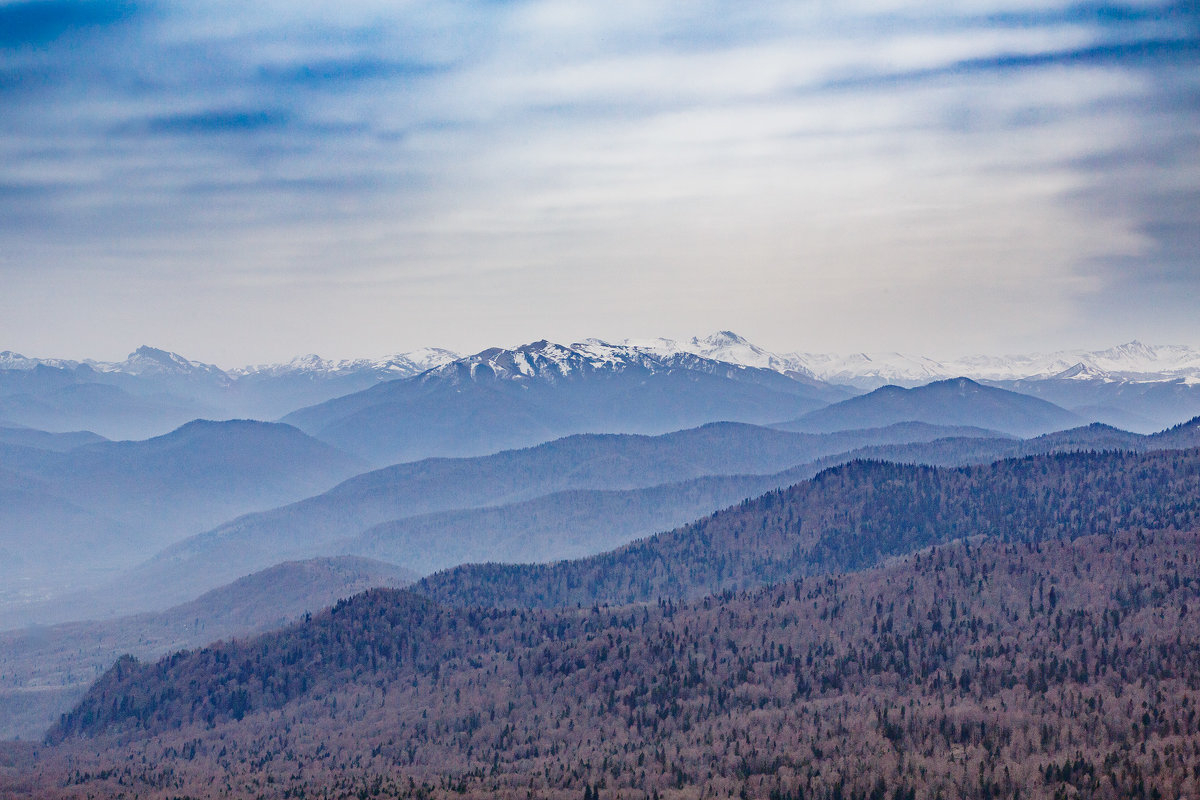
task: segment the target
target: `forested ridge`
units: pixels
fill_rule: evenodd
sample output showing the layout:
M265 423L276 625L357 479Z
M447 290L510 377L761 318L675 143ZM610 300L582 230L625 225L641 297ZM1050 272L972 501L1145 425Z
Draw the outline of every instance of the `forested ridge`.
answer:
M977 539L922 551L875 569L848 575L814 577L688 602L550 610L453 609L403 591L372 590L284 632L143 664L118 664L54 734L67 742L45 752L28 785L48 787L45 796L428 797L702 797L822 798L1175 797L1200 792L1200 570L1197 532L1159 531L1022 543Z
M1200 793L1200 450L1039 456L956 470L857 461L601 558L544 566L447 571L416 591L372 590L280 632L177 654L152 664L119 661L53 731L30 767L0 766L0 797L321 797L702 798L864 800L916 798L1172 798ZM506 581L475 581L451 592L459 575L511 575Z
M1200 449L1149 452L1069 453L1033 456L959 468L937 468L860 460L831 468L787 489L771 492L691 524L599 556L547 565L467 565L432 575L417 584L417 591L449 604L548 607L598 602L625 603L690 598L818 573L862 569L897 554L979 533L1012 541L1035 541L1133 529L1189 528L1200 524Z

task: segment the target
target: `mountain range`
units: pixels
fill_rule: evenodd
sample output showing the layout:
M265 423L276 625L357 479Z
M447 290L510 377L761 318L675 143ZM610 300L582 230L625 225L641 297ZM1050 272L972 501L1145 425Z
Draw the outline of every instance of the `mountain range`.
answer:
M772 370L716 361L685 353L660 355L630 347L591 343L566 346L540 341L511 350L492 349L432 369L413 378L391 382L292 413L283 420L342 449L381 464L434 456L467 456L532 445L569 434L589 432L662 433L718 420L764 423L790 418L850 395L831 386L795 381Z
M281 560L345 554L382 558L421 572L487 558L512 561L536 552L540 561L592 553L690 520L754 494L807 477L807 471L791 472L795 467L866 446L931 441L948 435L996 437L988 432L908 424L885 429L809 435L735 423L720 423L658 436L598 434L576 435L531 447L471 458L431 459L397 465L360 474L321 494L270 510L244 515L170 545L141 564L84 593L9 609L9 617L23 624L119 614L164 607ZM565 527L588 518L579 531Z
M1085 796L1178 796L1196 785L1189 758L1170 758L1200 733L1194 713L1200 561L1191 556L1200 519L1199 449L1152 452L1050 454L951 469L856 461L603 556L546 566L465 566L429 577L409 591L370 591L278 632L143 663L120 658L48 735L48 748L11 748L0 791L79 797L167 791L186 796L215 794L442 797L684 796L685 790L717 796L907 798L932 794L967 798Z
M0 423L57 431L88 429L110 438L139 438L164 432L194 418L250 417L273 420L310 406L459 361L453 371L474 372L483 362L499 368L499 377L538 347L538 343L504 350L495 348L467 357L439 348L426 348L378 359L328 361L311 354L282 364L270 364L226 370L151 347L139 347L123 363L30 358L8 351L0 352ZM1084 418L1148 433L1200 414L1200 349L1179 345L1148 345L1135 341L1102 351L1078 350L1007 356L975 356L949 360L892 353L825 354L771 352L730 331L680 341L666 339L630 340L613 345L593 339L560 348L578 353L581 363L603 351L622 355L592 360L592 365L620 369L622 363L682 364L686 357L775 372L809 388L811 396L831 402L888 384L910 388L936 381L962 377L1035 396L1060 405ZM632 419L629 430L650 430L632 427L660 420ZM564 420L550 422L561 433Z

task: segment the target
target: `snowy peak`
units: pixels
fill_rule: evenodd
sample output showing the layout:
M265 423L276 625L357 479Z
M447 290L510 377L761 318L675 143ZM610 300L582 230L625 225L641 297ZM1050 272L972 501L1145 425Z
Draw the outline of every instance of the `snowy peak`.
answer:
M686 371L742 380L778 382L780 386L796 386L794 382L772 369L709 358L681 348L663 346L668 340L654 340L653 346L636 346L630 343L612 344L596 338L567 345L541 340L510 349L492 348L431 370L420 377L422 381L450 380L457 382L502 381L558 383L567 380L637 371L649 375L678 371Z
M442 348L427 347L407 352L394 354L377 359L351 359L331 360L312 354L297 357L286 363L251 366L231 371L233 375L259 377L285 377L291 375L313 378L334 378L369 373L381 380L404 378L419 374L427 370L453 361L460 357L457 353Z
M116 372L139 376L202 376L225 377L225 373L216 366L188 360L179 354L143 345L128 356L124 362L113 364L96 363L92 365L101 371Z
M1082 362L1078 362L1067 369L1048 377L1055 380L1093 381L1112 382L1116 380L1110 373L1099 369L1093 365Z
M52 367L62 369L73 369L79 366L80 362L62 359L46 359L30 358L18 353L8 350L0 351L0 370L12 370L31 371L40 366L45 367Z
M622 371L637 364L638 360L632 348L615 348L597 340L566 346L544 340L540 340L510 349L491 348L432 369L421 377L424 381L446 380L475 382L493 380L521 382L539 380L556 383L570 376L600 371Z
M732 331L724 330L702 337L693 337L685 341L680 341L664 338L646 340L626 339L621 345L666 356L689 354L713 361L753 368L769 370L803 381L812 381L815 377L799 355L775 353L758 346Z

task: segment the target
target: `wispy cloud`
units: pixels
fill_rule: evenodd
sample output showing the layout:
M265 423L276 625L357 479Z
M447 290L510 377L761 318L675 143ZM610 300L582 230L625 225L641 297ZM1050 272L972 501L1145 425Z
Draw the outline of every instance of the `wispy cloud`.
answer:
M0 308L5 345L66 352L85 328L109 330L114 351L156 335L157 316L130 314L133 292L174 310L176 344L211 359L228 358L267 321L277 333L274 352L246 352L246 360L302 350L370 352L438 341L462 347L532 336L659 334L731 324L787 347L867 347L905 335L914 347L1021 346L1033 341L1106 336L1101 310L1119 302L1149 329L1111 333L1200 338L1180 286L1200 296L1200 247L1193 224L1200 185L1200 14L1192 2L1074 3L1003 0L916 4L894 0L734 3L418 0L337 5L35 0L0 6L0 268L12 287ZM46 311L37 299L68 283L85 288ZM274 302L241 291L246 285L273 286ZM222 308L222 320L193 311L203 303Z

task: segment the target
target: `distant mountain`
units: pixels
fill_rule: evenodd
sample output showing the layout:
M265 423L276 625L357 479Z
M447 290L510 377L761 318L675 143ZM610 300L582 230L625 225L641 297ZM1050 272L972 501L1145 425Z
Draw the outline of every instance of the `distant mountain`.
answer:
M0 444L9 444L59 452L65 452L87 444L93 444L106 441L104 437L89 431L81 431L54 433L23 427L0 426Z
M6 592L58 593L118 567L128 567L186 535L197 533L239 514L272 507L322 491L363 469L363 463L284 424L243 421L216 422L194 421L169 434L143 441L99 442L60 452L1 444L0 491L8 501L0 505L0 623L19 613L20 599L5 597Z
M394 381L288 415L283 420L339 447L381 464L432 456L467 456L526 446L579 432L660 433L714 421L773 422L825 405L828 400L846 396L836 388L799 383L771 370L727 364L689 354L659 355L635 348L591 342L566 346L540 341L511 350L492 349L438 367L411 379Z
M1048 377L989 383L994 386L1047 400L1085 417L1141 433L1152 433L1200 414L1200 379L1185 377L1149 380L1116 378L1083 365L1078 365L1065 373Z
M32 371L0 371L0 418L8 423L53 432L89 430L111 439L141 438L162 433L197 417L220 416L215 407L195 399L163 392L141 395L132 393L85 367L72 371L40 366Z
M10 351L0 352L0 420L59 432L80 427L98 431L109 437L138 439L160 434L195 418L250 417L271 420L299 408L363 389L388 380L414 375L458 357L449 351L430 348L374 360L328 361L309 355L286 364L264 365L228 371L154 347L141 346L121 362L79 361L29 358Z
M623 343L665 354L687 352L718 360L794 373L827 382L873 389L889 383L909 387L963 375L976 380L1005 381L1035 378L1057 378L1124 380L1170 380L1180 378L1200 379L1200 349L1177 345L1147 345L1137 341L1100 351L1077 350L1002 356L969 356L952 359L936 359L925 356L887 352L855 353L847 355L805 352L782 353L769 351L730 331L721 331L710 335L683 340L661 339L627 340Z
M153 347L141 346L121 362L31 358L9 351L0 352L0 421L55 431L88 428L111 438L142 438L169 430L192 418L250 417L269 420L390 381L409 378L459 359L458 354L439 348L426 348L376 359L326 360L310 354L288 362L226 370ZM947 360L895 353L831 354L769 351L728 330L685 340L657 339L627 340L616 346L594 339L570 346L574 349L621 349L630 358L666 362L681 355L782 374L815 392L814 396L829 403L888 384L910 387L962 376L1043 398L1089 419L1147 433L1200 414L1200 348L1148 345L1135 341L1105 350L1002 356L973 356ZM103 384L128 394L86 397L46 396L74 384ZM551 423L542 440L568 431ZM703 421L694 417L673 427ZM765 421L758 417L737 417L751 421Z
M299 357L285 364L263 365L232 370L228 373L235 379L228 401L233 408L264 418L276 419L298 409L357 392L384 382L410 377L459 358L459 354L440 348L424 348L416 351L395 354L384 358L329 361L314 355Z
M781 353L768 351L729 331L681 341L665 339L626 341L662 354L685 352L725 361L772 369L800 380L818 381L868 390L891 384L910 388L956 377L966 377L986 384L1045 399L1087 419L1142 433L1153 432L1200 414L1200 349L1183 346L1150 346L1136 341L1102 351L1064 351L1046 354L1003 356L973 356L949 360L893 353L858 353L845 356L815 353Z
M77 618L81 612L107 616L164 606L282 559L349 553L392 559L406 566L445 566L449 558L515 560L540 549L544 559L603 549L605 544L635 538L710 512L746 496L809 476L780 474L795 466L871 444L931 441L944 432L935 426L905 424L890 429L821 435L800 434L726 422L655 437L627 435L577 435L530 448L474 458L429 460L398 465L357 476L324 493L274 510L243 516L171 546L114 582L75 597L29 609L26 620L45 622ZM364 536L374 525L411 520ZM579 508L559 507L555 500L578 500ZM581 522L580 532L565 532L567 521ZM687 481L733 475L730 481ZM589 510L601 516L582 522Z
M910 389L894 386L884 386L872 392L809 413L793 422L778 426L790 430L821 432L885 426L896 422L912 420L938 424L976 426L1024 437L1077 426L1086 420L1048 402L1010 391L984 386L966 378L957 378Z
M418 576L394 565L350 557L342 557L283 563L248 576L166 611L99 622L76 622L56 626L0 632L0 739L18 737L35 740L82 696L88 686L122 654L132 654L140 658L155 658L176 650L199 647L221 639L246 636L278 628L300 619L307 612L317 612L337 601L373 587L401 587L412 583Z
M239 379L278 377L306 377L313 380L343 378L354 375L369 375L375 381L409 377L460 358L459 354L443 348L429 347L404 353L398 353L378 359L328 360L313 354L298 357L284 364L267 364L230 370L229 374Z

